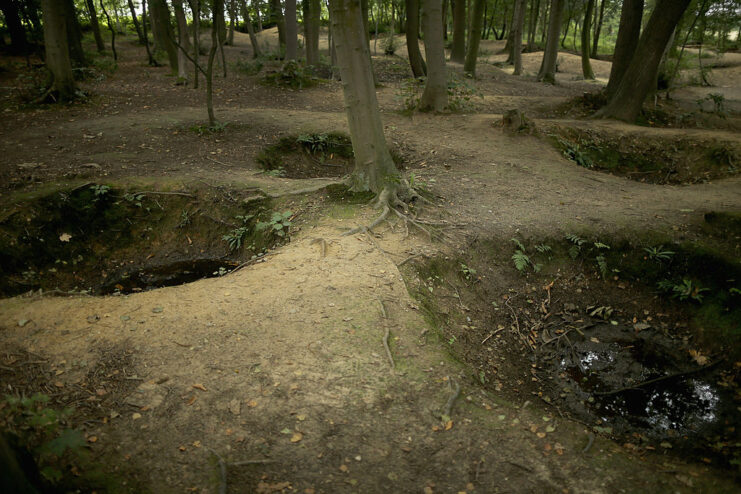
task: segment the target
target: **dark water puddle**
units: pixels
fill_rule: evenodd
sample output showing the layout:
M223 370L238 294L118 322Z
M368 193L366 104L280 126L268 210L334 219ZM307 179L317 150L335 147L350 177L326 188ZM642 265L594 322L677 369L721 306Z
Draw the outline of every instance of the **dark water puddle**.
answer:
M737 388L724 372L722 362L717 365L700 365L692 359L681 343L653 330L636 333L633 328L605 323L601 323L584 332L584 336L552 350L540 360L558 384L552 395L555 402L589 424L595 424L597 430L620 436L627 442L638 442L708 458L716 458L721 464L731 461L738 451L740 413Z
M99 294L109 294L117 292L124 293L130 293L149 290L157 288L180 285L201 279L222 276L237 267L239 263L221 259L196 259L194 260L185 260L163 265L139 269L122 274L114 281L104 284L99 290Z

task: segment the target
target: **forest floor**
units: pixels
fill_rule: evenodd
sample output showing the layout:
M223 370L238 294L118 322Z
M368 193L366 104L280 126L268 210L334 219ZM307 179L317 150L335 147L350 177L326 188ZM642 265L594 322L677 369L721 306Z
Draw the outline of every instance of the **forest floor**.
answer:
M524 54L525 77L499 67L501 42L485 42L476 80L464 79L456 65L461 111L440 115L403 112L402 106L414 94L404 82L411 76L403 58L377 55L379 98L387 138L402 162L404 176L426 187L435 206L415 206L421 220L441 222L427 233L401 221L381 225L374 234L342 235L345 229L371 222L377 212L365 204L321 188L332 176L296 179L263 172L255 157L279 138L347 131L340 82L330 80L299 90L262 84L263 73L245 76L233 63L252 59L248 37L237 32L234 46L226 47L229 75L215 80L215 112L224 129L208 130L204 91L177 85L166 67L148 68L142 48L128 39L120 40L118 70L82 82L91 99L69 106L27 106L19 98L23 60L3 60L0 135L0 224L37 220L30 213L49 197L108 184L94 193L142 190L147 214L130 215L129 224L156 213L185 218L194 210L210 220L149 225L139 241L115 251L117 259L99 257L83 276L64 263L24 281L37 290L0 301L0 376L4 393L45 392L57 404L75 407L70 423L84 432L89 452L118 490L129 492L215 492L225 484L228 492L738 492L737 467L728 464L728 450L697 453L645 434L612 431L597 415L590 419L553 399L544 385L558 378L540 359L548 317L599 324L586 306L615 306L614 325L681 329L674 350L689 362L722 350L730 356L713 379L737 379L737 354L701 331L682 306L659 298L649 287L622 279L617 270L602 280L590 262L555 261L540 273L520 274L510 261L518 237L534 258L533 245L548 241L553 248L570 233L609 244L655 241L714 245L737 263L741 253L737 230L707 233L708 214L737 215L741 210L741 179L735 174L741 158L741 54L726 53L710 74L714 87L681 87L652 114L663 126L585 120L582 94L597 91L609 77L610 62L593 60L597 81L581 81L579 57L563 52L556 86L534 82L541 53ZM247 264L234 272L182 285L124 294L57 296L48 293L64 268L86 288L123 273L128 264L138 269L206 256ZM247 212L255 193L274 195L269 209L291 212L290 236L253 258L250 252L230 252L222 238L235 226L234 211ZM604 172L577 164L563 155L583 156L607 142L646 161L677 160L673 169ZM501 126L502 114L516 107L532 120L527 132L511 132ZM737 442L738 401L729 404L736 419L725 423L725 443ZM74 244L77 230L53 230L61 243ZM724 94L722 109L714 108L710 94ZM274 44L274 32L264 32L261 41ZM289 194L316 185L314 193ZM59 285L65 295L72 287L66 280Z

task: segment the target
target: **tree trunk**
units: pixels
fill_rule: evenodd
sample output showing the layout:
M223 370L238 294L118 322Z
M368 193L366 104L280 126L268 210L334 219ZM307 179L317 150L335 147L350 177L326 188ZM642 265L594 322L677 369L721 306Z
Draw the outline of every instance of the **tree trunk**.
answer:
M142 0L142 28L144 43L148 58L148 64L151 66L160 66L156 60L153 56L149 45L147 25L147 0Z
M140 43L144 45L144 39L142 31L138 20L136 14L136 10L133 3L133 0L128 0L128 4L130 11L133 23Z
M617 90L624 74L632 59L639 40L644 6L644 0L624 0L621 13L619 28L613 58L610 75L606 91L609 99L613 96Z
M566 47L565 42L568 36L569 30L570 32L571 20L572 20L571 15L571 11L569 11L569 16L567 20L566 27L560 42L562 48L566 50Z
M193 18L193 62L194 71L193 88L199 88L199 76L200 38L200 23L201 17L200 4L200 0L188 0L191 10Z
M236 17L236 9L235 0L230 0L229 4L229 8L230 20L226 43L228 45L233 46L234 42L234 36Z
M206 78L206 90L207 110L209 121L209 126L214 127L216 124L216 120L213 105L213 68L217 50L221 44L220 39L220 26L223 16L223 0L213 0L212 18L211 41L205 78Z
M372 74L369 49L364 30L360 0L330 0L332 30L341 74L345 106L355 158L355 168L352 175L352 189L356 191L371 191L379 195L385 189L395 193L398 174L385 140Z
M111 48L114 61L115 63L117 60L117 53L115 40L116 36L116 31L112 25L111 19L104 5L103 0L99 0L100 4L101 10L105 16L109 30L111 34Z
M250 18L248 9L247 0L242 0L241 6L242 8L242 14L243 20L246 25L250 39L251 44L253 51L253 58L260 57L261 53L255 31ZM307 58L308 56L308 50L307 52Z
M56 94L58 101L70 101L76 98L77 89L74 78L69 54L67 30L66 9L64 5L57 0L42 0L43 24L45 51L45 63L53 77L52 89Z
M98 52L105 52L105 47L104 42L101 34L98 20L96 10L94 4L94 0L86 0L86 4L88 11L90 19L91 26L96 44Z
M296 0L285 0L285 14L286 48L286 60L297 60L298 40L297 9Z
M528 38L528 50L534 50L535 38L538 25L538 19L540 12L540 0L531 0L530 19L529 23Z
M304 40L306 52L306 59L307 65L317 65L320 59L319 46L320 19L321 13L321 5L320 0L303 0L304 24Z
M595 78L590 61L590 47L591 23L595 0L588 0L586 7L584 19L581 32L581 62L583 75L584 79L592 80Z
M286 44L285 21L281 4L280 0L270 0L271 17L273 21L275 21L278 29L279 41L279 51L282 51Z
M598 49L601 30L604 19L604 15L606 0L602 0L600 5L599 14L595 27L592 48L591 52L592 56L596 57L598 53Z
M14 54L25 54L27 50L27 44L26 33L20 17L18 1L10 0L0 0L0 11L2 11L10 37L10 51Z
M188 34L188 28L184 10L183 7L182 0L172 0L173 7L177 24L178 32L178 44L179 46L177 50L178 56L178 84L187 84L187 66L188 62L187 57L187 53L190 49L190 40Z
M483 21L485 0L475 0L472 15L471 29L469 34L468 49L465 59L464 66L464 72L470 76L475 77L476 66L480 44Z
M447 79L447 71L445 62L444 41L442 34L440 18L441 14L441 0L423 0L422 20L424 33L424 41L428 67L427 78L424 91L418 108L422 111L431 111L440 112L445 110L448 106Z
M513 75L521 75L522 71L522 38L526 4L526 0L515 0L514 17L512 29L513 33L513 58L514 70Z
M175 36L170 21L170 13L165 0L149 0L150 14L154 20L153 27L155 40L158 47L166 51L171 71L174 75L178 74L178 56L177 49L174 43Z
M442 28L443 32L444 40L448 40L448 6L451 0L443 0L442 11Z
M257 32L262 32L263 30L262 17L260 9L261 1L262 0L253 0L255 6L257 26Z
M415 78L426 76L426 66L421 54L419 46L419 5L418 0L405 0L407 13L406 18L406 38L408 54L411 68Z
M451 0L453 3L453 43L450 56L450 61L458 63L463 63L465 59L465 25L466 23L465 0Z
M70 58L73 66L82 67L87 65L82 44L82 38L81 29L74 4L74 0L58 0L61 4L64 11L64 17L67 27L67 41L70 54Z
M543 59L537 78L538 81L555 84L555 75L558 52L560 30L564 4L564 0L551 0L550 15L548 26L548 31Z
M668 42L673 33L675 28L691 0L657 0L656 5L636 48L633 56L614 95L605 107L598 111L595 116L602 118L611 118L633 122L639 115L645 98L652 88L658 67Z

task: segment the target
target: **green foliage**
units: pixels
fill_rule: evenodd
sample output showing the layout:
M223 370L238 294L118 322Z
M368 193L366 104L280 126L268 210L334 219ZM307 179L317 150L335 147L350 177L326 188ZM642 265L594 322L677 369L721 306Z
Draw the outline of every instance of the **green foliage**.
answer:
M582 147L583 144L573 143L565 139L557 138L558 143L561 148L563 156L583 167L588 168L594 168L594 161L586 154Z
M208 134L219 133L223 132L227 127L228 123L217 122L213 125L201 125L191 126L190 130L200 135Z
M483 101L483 94L474 86L464 79L461 79L455 72L450 72L447 88L448 98L448 108L454 112L469 112L475 110L474 98L479 96Z
M262 70L264 66L264 61L260 58L250 60L239 60L233 64L233 68L235 71L243 73L250 76L257 75Z
M177 228L183 228L188 225L191 224L192 220L192 215L189 211L184 209L181 213L180 219L177 225Z
M460 263L460 271L464 278L468 281L475 280L475 279L477 272L475 269L470 267L463 263Z
M657 285L660 291L671 294L673 298L678 298L681 302L690 299L701 304L704 297L703 292L709 292L709 289L703 287L697 282L684 277L680 282L676 283L669 280L662 280Z
M255 228L257 232L267 230L275 235L279 237L284 237L288 232L291 223L289 219L293 214L290 210L283 213L273 212L269 221L266 222L258 221Z
M610 246L602 242L598 241L592 242L592 247L584 248L588 244L587 240L575 234L566 234L566 240L571 244L568 250L568 254L572 259L576 259L581 253L585 251L594 255L594 260L603 279L606 279L609 272L607 261L605 256L599 252L605 250L610 250Z
M398 46L396 39L393 33L391 33L385 37L383 44L383 50L385 55L390 56L394 55L396 50L397 50Z
M412 113L419 105L422 90L424 86L424 78L411 78L401 81L395 97L395 98L401 105L403 113Z
M96 202L107 196L110 191L110 186L105 185L101 185L95 184L90 187L94 194L93 201Z
M316 81L311 70L295 60L290 60L283 65L279 71L266 75L265 81L281 87L289 87L295 89L301 89L314 85Z
M243 226L235 228L221 238L228 243L231 252L232 251L237 250L241 248L245 239L250 233L251 229L248 225L249 222L255 215L240 215L235 217L242 222Z
M127 202L131 203L137 207L141 208L142 206L142 202L145 196L144 194L140 193L126 193L125 195L124 193L124 198Z
M551 253L552 251L551 247L549 245L545 244L537 244L536 246L535 244L535 249L540 253Z
M542 269L542 264L533 262L531 258L526 253L526 249L522 243L516 238L512 238L511 241L516 245L516 249L511 258L515 267L520 273L524 274L528 267L532 267L533 271L537 273Z
M673 251L665 250L664 249L663 245L660 245L656 247L648 247L643 249L647 254L647 259L658 262L665 261L669 261L675 253Z

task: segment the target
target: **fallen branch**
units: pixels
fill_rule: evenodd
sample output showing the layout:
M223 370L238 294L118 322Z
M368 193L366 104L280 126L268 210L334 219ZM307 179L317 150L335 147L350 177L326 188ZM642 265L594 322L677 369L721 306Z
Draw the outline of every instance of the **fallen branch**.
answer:
M449 382L451 383L454 388L453 394L449 398L446 403L445 407L444 407L442 415L449 418L451 415L453 407L456 401L460 394L460 386L453 378L449 378Z
M725 358L721 358L712 363L693 370L676 373L644 381L632 386L628 386L607 392L594 392L593 395L598 396L609 396L631 390L638 390L643 387L660 382L678 377L682 377L702 372L717 365L725 360Z
M188 197L195 197L195 196L189 193L179 192L169 192L149 191L141 191L131 194L134 195L174 195Z
M227 494L227 465L223 458L216 451L209 449L209 451L217 457L220 471L220 475L219 494Z
M381 309L385 327L385 333L383 339L383 345L391 367L393 370L395 367L395 362L392 355L389 344L390 330L387 321L388 317L383 301L379 298L379 302Z

